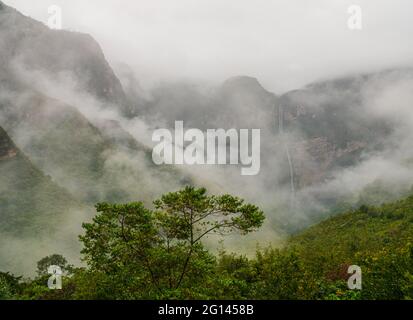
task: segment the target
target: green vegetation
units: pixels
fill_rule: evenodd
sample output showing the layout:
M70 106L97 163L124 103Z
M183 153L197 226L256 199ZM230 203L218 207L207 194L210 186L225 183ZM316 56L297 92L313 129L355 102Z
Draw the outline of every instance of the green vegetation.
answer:
M251 258L238 254L222 251L217 255L212 254L202 243L203 238L214 233L223 235L239 231L241 235L257 230L264 222L264 214L259 208L231 195L211 196L203 189L188 187L180 191L167 194L155 201L153 210L145 208L142 203L118 204L101 203L97 205L97 215L92 222L83 225L85 232L80 238L84 246L82 254L86 266L81 268L67 268L67 261L59 255L50 256L39 262L37 279L24 281L9 274L0 274L0 299L7 299L330 299L336 300L369 299L413 299L413 195L402 200L377 207L363 205L359 208L326 220L290 238L283 248L258 248L255 257ZM48 277L45 273L46 265L51 263L60 265L66 270L62 290L49 290L46 285ZM352 265L359 265L362 271L362 290L351 290L347 288L348 268Z
M68 264L66 258L61 255L57 254L53 254L42 259L37 263L37 272L38 276L44 276L48 275L48 270L49 266L59 266L64 274L71 271L72 266Z
M0 221L0 231L4 234L24 236L44 234L56 231L54 227L58 224L62 217L72 209L82 209L80 203L74 199L68 192L54 183L49 176L44 175L41 171L36 168L32 163L13 143L2 128L0 128L0 174L1 178L0 193L0 206L1 210Z

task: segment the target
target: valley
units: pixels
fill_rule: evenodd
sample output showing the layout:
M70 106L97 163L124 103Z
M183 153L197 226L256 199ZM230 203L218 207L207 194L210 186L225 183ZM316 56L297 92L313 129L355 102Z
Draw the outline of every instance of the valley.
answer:
M140 74L128 66L114 67L106 57L103 48L91 35L63 30L53 30L0 1L0 271L12 271L17 275L33 276L37 260L54 253L62 254L79 267L91 262L82 260L80 237L87 223L99 222L97 208L114 206L114 211L129 203L139 213L144 225L149 225L159 197L184 201L172 193L189 186L208 189L210 194L221 195L231 193L262 209L266 218L260 230L241 241L239 233L225 238L220 234L206 239L197 253L201 267L211 271L207 280L192 274L198 283L209 280L214 292L192 292L187 282L184 291L172 290L173 274L152 283L147 291L138 284L140 297L161 298L246 298L281 299L298 297L303 299L360 298L360 294L343 292L344 267L357 263L367 267L367 277L386 287L378 274L383 271L388 279L392 263L387 253L391 251L404 267L405 274L396 280L397 288L376 292L371 281L362 298L411 297L410 269L411 215L413 162L411 106L413 102L413 68L406 66L341 76L312 82L294 90L276 93L266 89L256 77L241 75L208 85L196 80L166 80L144 89L139 87ZM178 242L187 236L178 222L171 230L161 230ZM176 246L176 262L162 247L169 267L181 263L181 248ZM221 292L212 278L222 271L223 278L217 280L233 284ZM234 146L243 145L248 152L241 153L225 147L229 136ZM68 296L95 298L95 292L67 292ZM85 278L82 269L72 280L81 288ZM106 279L99 271L94 276L104 287ZM276 272L284 263L290 266L284 275ZM281 281L284 290L272 287L273 281ZM241 200L231 200L224 208L231 208ZM390 269L382 270L374 261L380 261ZM111 298L110 289L101 293L104 298ZM218 152L205 155L206 146ZM260 146L249 140L249 130ZM154 153L168 155L163 159L155 158ZM168 290L155 293L163 284ZM221 244L228 252L220 256ZM135 256L125 249L125 257ZM192 142L187 151L180 148ZM108 262L107 269L118 268ZM219 132L222 140L215 145ZM262 251L256 249L261 246L269 248ZM256 295L249 296L246 287Z

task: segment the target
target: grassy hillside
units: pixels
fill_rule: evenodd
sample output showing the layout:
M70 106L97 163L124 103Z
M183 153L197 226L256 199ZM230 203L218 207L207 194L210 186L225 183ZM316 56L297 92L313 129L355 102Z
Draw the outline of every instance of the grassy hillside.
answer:
M362 205L359 209L349 211L327 219L302 231L291 237L283 248L279 249L270 248L258 250L255 259L250 259L235 255L223 254L220 261L220 272L227 275L238 288L230 290L238 297L253 299L330 299L335 300L358 299L413 299L413 195L404 199L376 207ZM349 290L347 282L351 275L347 271L352 265L360 266L362 273L362 290Z
M304 252L311 252L317 250L330 252L331 256L337 256L349 258L353 258L356 254L370 254L379 252L385 249L394 249L402 247L407 244L412 242L413 238L413 195L408 198L377 207L369 206L362 206L357 210L345 213L329 219L307 229L303 232L293 237L288 244L292 247L297 247Z
M1 178L0 189L0 230L2 233L17 234L21 236L33 235L50 232L57 223L68 210L72 208L80 208L80 204L71 197L66 191L55 184L50 177L46 176L32 164L28 158L19 150L9 138L4 130L0 127L0 147L2 150L0 158L0 174Z
M362 206L357 210L344 213L321 222L292 237L282 250L267 249L258 253L256 258L251 264L255 270L256 281L253 285L256 291L255 297L274 299L407 299L413 298L413 195L402 200L376 207ZM350 277L348 267L356 264L362 271L362 290L353 291L348 289L347 282Z

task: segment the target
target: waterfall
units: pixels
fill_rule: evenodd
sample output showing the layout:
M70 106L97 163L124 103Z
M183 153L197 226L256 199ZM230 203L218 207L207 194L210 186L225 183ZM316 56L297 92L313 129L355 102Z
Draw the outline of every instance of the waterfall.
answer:
M289 166L290 174L290 181L291 187L292 203L294 200L296 191L295 188L295 183L294 170L293 166L292 159L290 152L287 138L284 132L284 113L283 106L280 104L278 107L278 130L282 140L282 142L284 146Z

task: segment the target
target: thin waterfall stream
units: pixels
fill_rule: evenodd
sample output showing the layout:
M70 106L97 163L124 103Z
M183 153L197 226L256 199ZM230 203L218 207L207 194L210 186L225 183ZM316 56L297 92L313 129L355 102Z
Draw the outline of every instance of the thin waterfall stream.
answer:
M280 104L278 107L278 128L285 150L289 166L290 176L291 192L292 196L292 200L294 200L296 191L294 182L295 180L293 163L292 162L292 158L290 152L287 138L284 131L284 110L283 105Z

